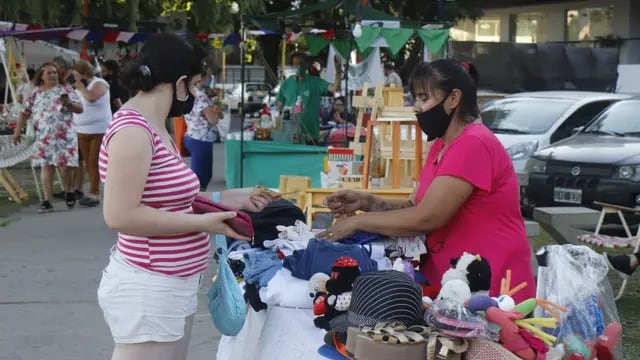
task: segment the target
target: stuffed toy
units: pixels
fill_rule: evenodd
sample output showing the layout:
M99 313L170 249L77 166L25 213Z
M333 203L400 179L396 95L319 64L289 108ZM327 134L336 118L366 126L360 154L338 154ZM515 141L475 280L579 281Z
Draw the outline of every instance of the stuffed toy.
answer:
M355 259L348 257L340 257L333 263L330 278L325 283L326 295L321 295L324 301L320 304L317 298L314 304L314 315L322 315L314 319L314 324L319 328L330 330L330 320L347 311L350 305L351 299L351 293L355 279L360 275L360 269L359 264Z
M499 333L500 341L505 348L524 360L544 360L549 349L556 341L555 337L539 329L540 328L554 329L560 320L559 312L567 312L566 308L541 299L529 299L516 305L512 296L528 285L525 281L513 288L510 287L511 277L511 271L507 269L506 278L502 278L500 296L495 299L485 295L475 295L464 304L468 309L474 312L483 311L488 322L498 325L500 329ZM552 315L552 318L526 318L537 306L541 306Z
M326 285L326 281L330 279L329 275L322 273L315 273L309 280L309 295L313 302L313 311L314 315L318 316L322 315L326 312L325 301L327 296Z
M470 290L473 295L487 295L489 291L491 283L491 269L488 261L479 255L470 254L465 252L462 256L451 260L451 264L452 268L446 271L444 274L441 282L443 285L450 280L455 279L459 279L465 281L468 285Z
M451 268L444 273L441 281L442 285L437 297L438 300L448 299L456 302L463 303L468 300L474 295L484 295L488 294L491 280L491 271L488 261L480 256L471 254L465 252L461 257L451 260Z

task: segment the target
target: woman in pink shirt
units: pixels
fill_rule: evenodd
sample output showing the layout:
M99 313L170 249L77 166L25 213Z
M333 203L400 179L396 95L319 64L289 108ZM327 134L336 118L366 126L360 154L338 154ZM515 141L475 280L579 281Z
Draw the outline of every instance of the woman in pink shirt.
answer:
M519 205L519 189L516 175L509 156L497 138L480 122L476 90L476 84L465 67L453 60L439 60L432 63L422 63L416 67L410 79L409 86L416 100L415 108L419 125L433 143L419 178L419 184L412 200L401 201L384 199L367 193L350 190L339 191L327 198L327 206L338 214L351 213L362 209L366 213L337 221L323 236L330 240L339 240L359 230L393 236L412 236L422 233L427 235L428 254L421 259L421 271L431 285L439 285L443 274L450 266L450 261L466 252L482 255L489 261L492 271L490 295L498 296L501 280L509 269L512 273L512 287L524 281L529 285L515 295L516 302L535 296L535 285L531 260L531 251Z

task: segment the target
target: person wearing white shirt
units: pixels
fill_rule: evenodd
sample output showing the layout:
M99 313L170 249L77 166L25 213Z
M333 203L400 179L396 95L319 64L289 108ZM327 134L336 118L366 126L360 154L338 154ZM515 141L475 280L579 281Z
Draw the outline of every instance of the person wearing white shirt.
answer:
M401 80L400 76L396 73L392 64L388 63L384 65L385 82L384 85L387 86L394 86L397 88L403 88L402 80Z
M94 76L94 67L88 61L78 61L73 68L73 74L74 86L83 106L83 112L79 114L74 114L73 119L78 135L78 141L81 159L84 161L90 185L88 195L79 201L80 205L91 207L97 206L100 201L100 183L98 167L99 152L103 137L112 119L110 100L109 84L104 79ZM80 172L79 177L82 184L84 172ZM78 171L82 171L82 167L79 167Z

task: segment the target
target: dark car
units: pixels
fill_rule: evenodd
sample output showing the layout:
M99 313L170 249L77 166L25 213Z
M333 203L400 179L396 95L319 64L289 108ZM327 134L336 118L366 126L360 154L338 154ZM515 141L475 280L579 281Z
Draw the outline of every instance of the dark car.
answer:
M640 100L635 99L620 101L607 108L583 129L578 129L575 135L539 151L534 154L527 163L525 171L529 174L528 183L520 189L524 214L530 214L534 207L565 206L582 206L594 208L593 202L597 201L635 208L640 206Z

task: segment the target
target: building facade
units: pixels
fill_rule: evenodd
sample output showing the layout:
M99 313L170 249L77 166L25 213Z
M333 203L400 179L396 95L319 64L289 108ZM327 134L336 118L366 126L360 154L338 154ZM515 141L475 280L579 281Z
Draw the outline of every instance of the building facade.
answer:
M453 40L462 41L527 43L560 42L593 44L604 39L619 39L616 43L620 48L620 63L640 63L640 0L591 0L589 1L559 1L537 5L486 8L483 12L483 17L474 22L470 20L460 21L453 29L451 35Z

